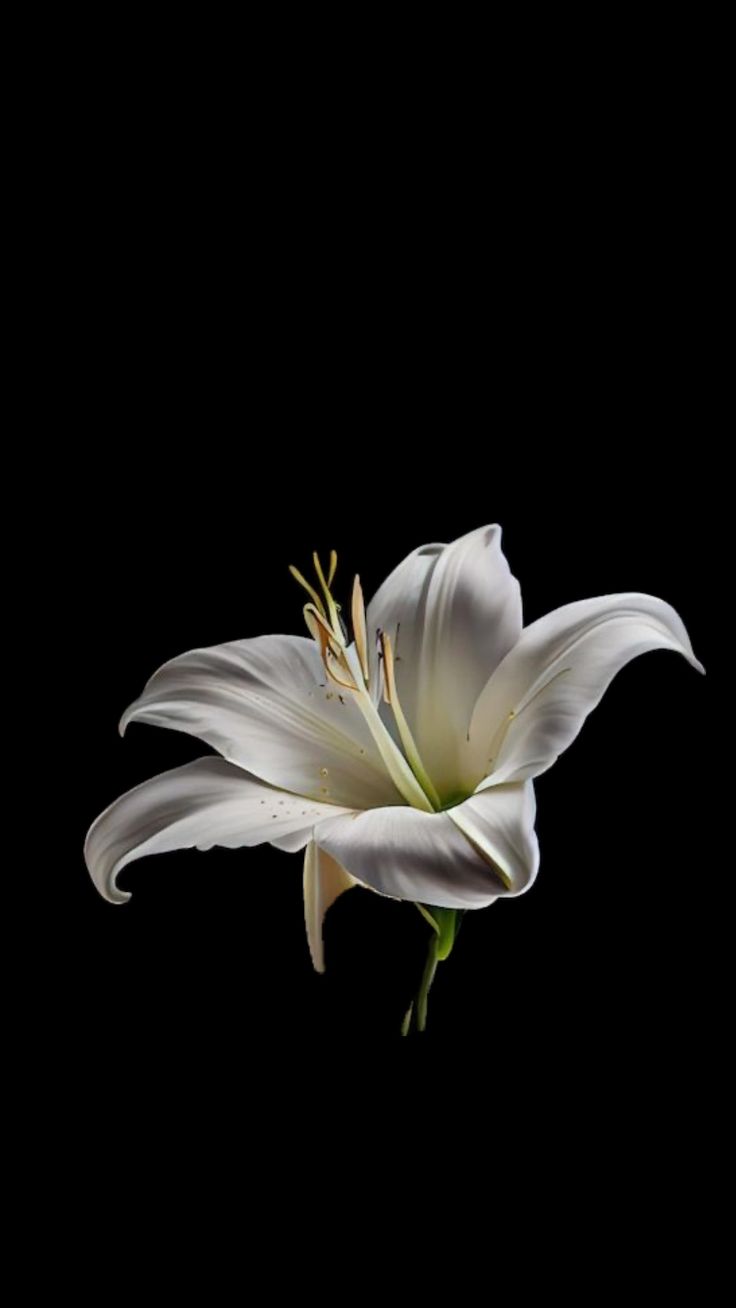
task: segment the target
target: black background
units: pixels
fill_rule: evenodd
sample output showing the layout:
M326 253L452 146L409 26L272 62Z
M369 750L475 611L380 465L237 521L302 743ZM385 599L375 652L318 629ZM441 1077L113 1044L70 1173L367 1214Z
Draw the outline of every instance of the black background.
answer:
M213 384L211 354L206 350L193 372L191 403L172 398L171 435L156 460L121 445L120 485L104 485L88 509L88 532L73 569L81 601L82 673L75 695L74 835L55 889L71 936L64 936L64 1036L125 1069L148 1061L161 1072L205 1064L214 1083L236 1062L240 1069L296 1059L317 1045L334 1061L346 1047L372 1046L383 1057L412 1060L469 1048L545 1079L567 1065L593 1079L631 1076L632 1065L653 1071L698 1037L704 999L686 959L699 946L696 882L702 874L703 782L698 763L705 749L709 684L671 653L647 655L621 673L571 749L538 784L541 871L529 895L467 917L455 953L437 976L426 1037L402 1042L397 1029L421 968L426 929L413 908L356 891L339 902L326 920L327 975L313 974L303 935L300 857L270 849L175 853L139 862L121 877L134 897L115 909L97 897L80 854L86 826L109 801L145 777L208 751L191 738L139 725L120 740L117 719L159 663L188 648L271 631L300 631L301 594L287 573L289 561L307 567L312 548L338 547L343 587L359 568L367 594L405 553L424 540L449 539L489 520L503 523L507 556L521 581L527 621L570 599L635 588L663 596L677 607L706 666L709 650L705 521L678 507L693 490L692 471L665 450L653 465L602 420L574 446L558 415L541 407L533 436L508 407L496 422L493 397L450 426L423 402L408 425L389 412L323 421L295 404L288 425L242 411L240 440L225 443L217 429L199 432ZM125 402L137 408L148 402L133 377ZM377 385L359 407L375 411Z
M354 1142L373 1126L417 1144L430 1117L432 1150L482 1125L483 1138L591 1138L614 1154L635 1128L674 1170L672 1122L686 1119L722 1038L715 1003L711 779L705 766L714 716L714 501L723 473L718 392L725 360L715 312L719 295L717 160L672 106L668 126L603 111L590 123L573 103L485 141L436 130L402 136L385 155L369 154L372 128L301 138L299 118L250 130L246 151L229 134L202 130L182 105L131 121L129 96L94 129L89 100L80 100L78 151L59 168L46 326L56 351L47 391L67 435L44 459L44 479L56 512L44 571L46 620L60 646L53 669L63 686L52 784L63 810L48 860L48 892L29 932L27 982L40 995L33 1029L45 1076L85 1118L84 1139L135 1141L141 1123L178 1153L301 1138L318 1158L328 1137ZM497 520L529 620L576 598L633 588L661 596L677 608L710 675L703 679L672 653L652 653L623 670L568 752L537 785L541 872L529 895L467 916L453 957L438 971L426 1034L402 1041L398 1028L422 966L427 931L415 909L354 890L332 909L326 922L327 975L313 974L304 937L300 856L263 849L175 853L139 862L121 876L132 902L115 908L96 896L81 858L86 827L109 802L142 779L208 751L185 736L136 725L120 740L117 719L160 663L189 648L272 632L301 632L301 595L286 569L336 547L343 588L358 569L367 596L409 550Z

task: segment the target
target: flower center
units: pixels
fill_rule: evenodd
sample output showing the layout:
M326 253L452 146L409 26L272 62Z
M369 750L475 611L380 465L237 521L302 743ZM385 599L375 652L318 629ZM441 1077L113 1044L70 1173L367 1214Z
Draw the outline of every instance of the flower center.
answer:
M441 801L423 764L399 700L396 683L393 651L388 633L378 632L378 674L385 701L392 710L403 749L402 753L381 718L370 692L370 672L364 599L358 575L354 580L351 604L351 617L354 643L349 645L349 634L331 590L337 564L337 554L332 550L327 576L315 551L313 559L319 590L291 565L290 572L311 597L303 611L307 628L318 646L327 675L335 683L350 694L363 715L391 778L408 804L429 812L440 810Z

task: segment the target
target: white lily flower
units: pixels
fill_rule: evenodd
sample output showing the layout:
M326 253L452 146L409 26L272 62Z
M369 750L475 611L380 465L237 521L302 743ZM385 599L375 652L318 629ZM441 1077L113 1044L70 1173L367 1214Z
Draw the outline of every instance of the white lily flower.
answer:
M311 637L265 636L189 652L162 666L121 719L121 732L134 720L195 734L219 752L155 777L115 801L92 825L85 846L86 865L99 892L113 904L130 898L116 881L125 865L147 854L189 847L272 845L290 851L304 849L304 901L308 940L315 967L323 971L323 914L342 892L355 884L419 905L435 931L417 1011L420 1030L426 1018L426 995L437 961L450 953L460 910L479 908L528 890L538 871L533 779L548 769L573 740L618 670L634 657L653 648L677 650L701 673L682 620L666 602L641 593L611 595L565 605L523 629L520 591L502 552L498 525L471 532L449 545L433 544L416 549L384 582L366 611L357 577L351 595L352 644L332 592L336 555L326 575L315 555L316 586L291 569L310 596L303 613Z

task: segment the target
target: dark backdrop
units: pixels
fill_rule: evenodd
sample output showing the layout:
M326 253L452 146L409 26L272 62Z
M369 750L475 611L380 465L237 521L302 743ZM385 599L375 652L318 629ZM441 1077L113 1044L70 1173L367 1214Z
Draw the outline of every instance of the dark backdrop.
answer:
M731 581L715 531L734 519L728 457L732 240L727 53L714 13L602 13L520 12L515 32L442 13L359 15L273 10L274 36L260 37L258 16L165 13L159 32L153 8L141 13L30 15L27 39L12 43L8 121L6 280L21 287L8 317L6 435L3 452L7 582L21 593L18 624L6 632L7 700L20 710L20 738L6 731L6 826L21 848L5 847L6 1022L21 1031L5 1072L29 1102L4 1114L4 1151L21 1162L6 1205L29 1239L22 1284L47 1271L59 1291L93 1278L95 1303L106 1303L143 1250L133 1295L169 1299L176 1271L187 1276L187 1299L210 1304L243 1292L271 1298L294 1278L299 1294L368 1298L371 1272L382 1279L378 1299L422 1296L416 1281L429 1272L433 1299L497 1293L505 1264L518 1302L525 1275L584 1303L639 1298L719 1301L715 1275L725 1131L718 1117L728 1033L722 998L730 951L730 807L717 798L731 700L717 684L716 657L728 648ZM122 875L132 902L115 908L95 894L81 858L87 826L122 791L203 751L195 740L137 724L120 740L118 717L161 662L193 646L301 628L301 596L286 567L335 546L344 583L359 568L367 595L408 550L498 520L529 619L579 597L633 588L668 599L684 618L707 678L670 653L651 653L623 670L568 752L537 785L541 870L530 894L466 917L454 955L438 972L426 1035L402 1042L398 1027L421 966L427 933L415 909L354 890L327 917L327 975L312 973L302 927L301 858L270 850L183 852L140 861ZM33 912L22 918L8 907L15 886L30 890ZM31 822L15 813L15 792L30 793ZM31 745L32 761L18 779L18 739Z
M627 588L649 591L673 602L689 628L696 652L708 664L704 520L680 507L693 493L692 471L663 449L653 466L610 415L574 433L541 403L530 429L507 406L497 421L492 386L472 417L439 420L424 399L413 418L375 412L376 386L360 415L324 418L295 402L285 422L232 397L230 434L206 414L214 361L207 350L194 365L191 403L172 389L166 437L143 449L123 435L86 507L86 526L72 572L78 612L68 635L80 663L74 696L73 833L54 887L66 924L61 989L68 1034L115 1060L206 1061L216 1078L236 1050L258 1061L325 1042L335 1058L347 1040L398 1046L398 1025L421 966L426 929L414 910L358 891L344 898L327 917L328 975L313 975L302 930L301 857L263 849L174 853L138 862L121 876L133 899L117 909L101 901L88 880L80 852L87 824L117 795L150 775L208 751L195 739L137 724L120 740L116 721L157 665L188 648L274 631L301 632L301 594L286 571L290 561L306 567L312 548L338 547L343 587L359 569L368 595L403 554L425 540L449 539L489 520L503 523L507 556L522 586L527 621L566 601ZM671 1056L699 1009L698 982L685 965L695 939L704 819L699 790L709 687L679 657L663 652L642 658L621 673L569 752L538 783L541 871L529 895L467 917L454 958L439 970L425 1045L444 1051L473 1041L493 1058L530 1060L542 1072L549 1059L571 1058L593 1076L634 1060ZM124 403L142 411L150 399L133 376ZM395 1056L415 1059L417 1050L405 1044Z
M153 146L127 173L129 187L101 159L73 272L64 273L58 332L67 349L52 386L75 434L57 457L64 485L48 567L64 684L63 846L55 849L47 914L34 938L47 977L37 1030L49 1073L105 1122L140 1111L160 1127L177 1103L190 1120L237 1122L245 1100L284 1096L295 1128L311 1090L334 1113L380 1112L398 1128L442 1071L472 1111L481 1101L498 1125L553 1124L561 1104L619 1127L635 1113L656 1136L663 1101L687 1102L692 1076L713 1042L703 879L714 870L702 852L708 829L707 724L713 712L712 686L672 653L651 653L622 672L569 751L538 784L541 872L530 894L466 917L454 956L438 972L426 1035L402 1042L398 1028L421 967L427 932L415 909L354 890L331 911L326 924L327 975L313 974L303 933L300 856L263 849L174 853L135 863L121 878L134 897L124 908L103 903L90 884L81 856L86 827L113 798L145 778L207 751L194 739L137 724L120 740L117 719L160 663L188 648L271 632L301 632L301 596L286 568L336 547L343 587L359 569L367 596L408 550L498 520L529 621L567 601L626 588L656 593L676 606L707 669L712 664L711 540L718 426L712 383L721 348L708 320L709 251L703 230L680 204L677 168L635 160L557 167L535 196L519 171L507 205L490 204L485 181L461 164L449 198L396 170L371 202L355 168L294 174L292 190L237 182L215 155L161 162Z

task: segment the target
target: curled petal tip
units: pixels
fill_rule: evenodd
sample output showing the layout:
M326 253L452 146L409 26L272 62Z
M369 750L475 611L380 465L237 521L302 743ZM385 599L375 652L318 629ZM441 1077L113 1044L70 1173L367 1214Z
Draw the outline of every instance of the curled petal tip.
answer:
M705 667L696 656L694 652L690 641L686 634L681 647L681 652L689 663L696 671L702 675L706 674Z
M110 903L114 905L120 905L128 902L131 898L131 894L120 890L116 885L109 885L103 893L103 897Z
M127 728L133 716L132 706L128 706L120 718L118 725L119 736L124 737Z
M106 876L102 874L96 859L93 857L90 838L96 824L93 824L85 845L84 854L86 866L92 881L99 894L109 903L116 905L127 903L131 898L130 892L124 891L118 887L114 873Z

